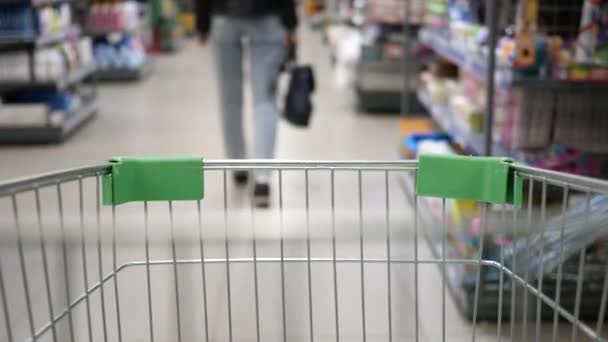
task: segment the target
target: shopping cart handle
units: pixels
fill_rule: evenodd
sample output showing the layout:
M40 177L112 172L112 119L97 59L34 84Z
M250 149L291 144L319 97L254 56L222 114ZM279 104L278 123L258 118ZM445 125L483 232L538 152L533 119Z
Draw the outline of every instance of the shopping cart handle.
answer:
M163 201L200 200L204 197L203 162L202 158L149 158L119 157L108 160L112 167L111 173L103 177L103 205L117 205L130 202L145 201Z
M423 196L470 200L498 204L510 204L520 208L522 203L523 183L521 178L512 167L513 160L508 158L429 155L420 155L416 183L416 192L418 196Z

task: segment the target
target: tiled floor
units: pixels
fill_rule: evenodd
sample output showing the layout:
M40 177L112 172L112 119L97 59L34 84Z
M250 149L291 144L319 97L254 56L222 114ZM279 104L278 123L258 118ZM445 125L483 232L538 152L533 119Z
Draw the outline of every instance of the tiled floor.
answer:
M252 263L233 264L230 268L230 306L228 302L226 264L210 263L206 268L207 313L203 312L203 286L200 263L178 266L180 321L183 341L203 341L206 321L210 341L229 341L228 311L231 307L232 341L256 341L256 317L259 317L259 341L281 341L284 332L288 341L311 341L309 316L312 303L312 330L315 341L336 341L336 311L342 341L363 341L363 326L368 341L388 341L389 311L394 341L415 341L413 265L395 263L391 268L391 309L388 305L388 275L386 263L366 263L362 287L360 263L339 263L334 274L332 263L320 259L311 266L311 302L309 296L307 263L288 262L281 277L280 262L259 262L257 273L258 297L255 293L254 270ZM63 145L27 147L0 147L0 180L70 167L103 163L109 156L128 155L164 156L191 155L214 159L223 157L210 51L191 42L179 54L158 57L154 75L144 83L102 86L100 90L100 112L97 118ZM358 184L355 171L335 173L335 210L332 216L330 172L317 170L310 175L310 206L311 256L319 258L332 258L332 227L336 232L337 258L360 257L360 227L363 231L365 258L386 258L387 216L393 259L413 257L413 216L397 172L391 173L386 184L384 173L372 172L363 174L362 222L359 217ZM315 65L318 78L315 119L311 128L303 131L281 123L277 159L393 159L397 157L398 123L395 117L356 114L351 91L334 88L329 58L319 35L305 30L302 37L301 60ZM277 174L274 178L273 210L256 211L253 226L247 191L228 184L228 221L231 258L252 258L252 227L255 227L258 258L280 257L279 235L285 236L284 256L296 258L306 256L306 221L304 173L286 170L283 181L283 225L278 201ZM123 342L149 341L147 287L145 267L133 266L122 270L118 279L122 337ZM152 266L152 305L155 341L177 341L177 321L173 266ZM56 188L42 190L42 219L47 240L52 300L55 316L66 306L61 247L51 241L60 235ZM222 174L209 175L206 180L206 199L202 202L206 258L226 258ZM441 278L436 265L420 266L419 332L421 341L441 341ZM29 336L23 283L17 257L7 232L1 255L13 331L18 342ZM68 250L70 296L73 300L84 292L77 187L73 183L62 188L66 234L75 241ZM143 206L136 204L117 208L118 263L145 260ZM178 260L200 258L196 204L179 203L173 208ZM25 253L35 328L42 327L49 317L39 244L27 244ZM99 281L95 205L95 182L85 181L84 215L89 287ZM169 213L166 203L150 205L151 260L171 259ZM446 307L448 341L471 341L472 326L460 316L448 296ZM110 274L113 262L110 242L112 235L110 208L101 209L102 275ZM108 341L119 341L112 278L103 286ZM32 194L18 197L24 236L35 236L39 233ZM105 341L99 289L89 299L93 341ZM88 341L86 302L80 303L73 312L76 341ZM476 341L496 341L496 324L480 323ZM0 202L0 226L13 227L10 201L3 198ZM58 323L58 341L70 341L67 316ZM5 341L5 325L0 322L0 340ZM421 239L420 256L430 255ZM285 332L283 326L283 301L285 297ZM42 340L52 342L52 334L47 333ZM388 187L390 205L385 204Z

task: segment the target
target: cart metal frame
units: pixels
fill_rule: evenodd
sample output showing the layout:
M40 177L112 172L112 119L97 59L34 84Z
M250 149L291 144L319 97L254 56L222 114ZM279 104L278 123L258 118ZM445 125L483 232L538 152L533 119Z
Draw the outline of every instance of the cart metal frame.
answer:
M539 273L540 285L536 286L530 281L528 271L524 275L506 267L502 247L500 261L482 259L484 239L480 239L479 251L477 259L458 260L446 258L445 249L447 237L443 239L443 256L435 259L423 259L419 257L419 215L428 213L419 213L419 196L414 196L413 207L414 258L391 258L389 177L393 175L416 175L418 161L253 161L205 160L204 171L221 172L223 181L223 214L226 220L230 214L227 197L229 172L235 170L273 170L278 178L278 202L281 219L280 255L273 257L259 257L256 253L255 225L253 227L253 255L249 258L234 258L229 254L229 227L226 223L225 240L226 253L224 258L204 258L201 202L196 203L199 227L200 259L177 259L173 227L173 203L168 201L170 219L172 259L154 260L150 257L148 233L148 202L144 203L146 242L145 248L146 260L135 260L121 264L116 263L116 226L115 207L112 205L112 247L113 259L112 272L105 274L101 273L100 208L100 177L110 172L110 165L100 165L62 171L0 183L0 204L8 203L14 218L7 230L14 230L20 270L6 269L0 259L0 298L4 320L4 334L9 342L14 342L15 308L8 306L8 296L25 296L28 341L39 341L51 334L53 341L57 341L57 329L61 320L68 319L71 338L74 342L73 311L79 305L85 302L89 337L92 342L90 295L101 291L104 341L108 341L106 313L103 284L113 282L116 309L118 340L122 342L120 309L118 283L118 274L137 267L145 267L147 278L149 337L154 342L154 330L150 273L150 268L159 265L172 266L175 285L177 341L182 341L179 290L178 265L201 265L202 284L205 295L205 338L209 342L207 315L207 297L205 286L205 266L215 264L225 265L229 334L229 341L233 341L232 310L234 304L231 295L231 265L248 264L253 266L257 331L252 333L260 342L259 319L258 276L257 265L268 263L281 264L282 323L283 341L287 341L285 285L285 266L289 264L306 264L307 270L310 341L314 338L311 264L320 263L331 264L333 271L333 285L335 340L340 342L340 326L338 281L340 276L336 264L360 264L362 335L366 340L365 264L386 264L388 316L385 340L393 341L392 296L396 289L391 288L392 265L411 264L414 268L415 308L415 341L420 339L418 265L437 264L443 273L442 314L442 340L446 342L446 264L476 265L475 309L472 325L472 340L476 341L477 309L482 266L500 270L499 307L496 338L499 342L503 336L502 305L507 299L502 296L509 278L524 288L524 301L535 299L538 313L544 304L553 310L553 340L557 339L557 329L560 319L573 325L571 341L578 341L579 333L595 341L605 341L602 337L608 297L608 264L606 269L598 319L594 328L579 319L579 307L582 295L582 266L579 271L575 311L571 312L560 306L561 262L558 269L557 292L554 298L542 293L542 268ZM77 183L79 192L73 194L80 204L80 219L83 226L83 183L85 179L94 179L96 186L97 243L99 268L98 281L92 286L88 286L86 292L76 297L66 288L68 301L63 309L54 308L50 290L39 192L44 188L56 188L59 216L63 225L63 200L66 195L61 187L67 183ZM378 191L383 192L386 208L386 258L368 258L363 254L365 241L362 231L363 212L359 210L360 234L359 256L346 258L336 257L335 176L342 173L356 174L359 209L363 203L362 176L368 172L383 173L385 186L379 186ZM22 215L16 197L26 193L34 195L40 235L39 244L42 255L50 321L42 325L34 325L27 265L24 256L24 238L21 232ZM304 179L307 226L307 254L302 257L285 257L283 236L283 171L300 171ZM309 174L317 171L328 171L331 200L332 232L332 257L316 257L310 254L310 197ZM572 191L586 194L588 210L590 195L608 195L608 182L513 164L512 169L532 187L539 183L542 189L541 214L545 220L547 204L547 185L562 188L562 215L566 212ZM18 274L24 284L23 293L7 293L6 284L8 272ZM489 204L481 203L481 236L484 236ZM65 240L62 247L66 281L68 276L68 265ZM511 291L511 317L515 317L515 291ZM87 264L84 237L82 237L82 260L85 270ZM540 340L540 315L536 315L536 341ZM515 338L518 328L511 319L511 337ZM529 191L528 218L532 208L533 192ZM528 306L524 305L523 322L527 322ZM514 223L519 211L526 212L526 207L513 211ZM580 261L583 266L585 255L585 249L580 253ZM84 284L91 283L84 271ZM522 336L526 336L527 323L524 323ZM442 199L444 213L446 199ZM251 204L251 213L253 218L254 208Z

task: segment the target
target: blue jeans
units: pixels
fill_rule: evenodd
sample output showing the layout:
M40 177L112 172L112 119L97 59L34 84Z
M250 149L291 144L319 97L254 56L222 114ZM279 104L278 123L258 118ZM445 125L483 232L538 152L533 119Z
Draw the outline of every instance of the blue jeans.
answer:
M284 30L278 15L270 15L258 18L234 18L223 16L214 16L212 23L212 41L219 84L222 121L225 147L229 158L236 159L242 159L247 158L243 127L243 87L244 83L243 68L244 50L247 46L250 66L250 81L253 95L255 119L255 130L253 158L258 159L272 159L274 155L277 122L280 115L277 105L276 92L276 85L285 52ZM267 172L258 175L265 176Z

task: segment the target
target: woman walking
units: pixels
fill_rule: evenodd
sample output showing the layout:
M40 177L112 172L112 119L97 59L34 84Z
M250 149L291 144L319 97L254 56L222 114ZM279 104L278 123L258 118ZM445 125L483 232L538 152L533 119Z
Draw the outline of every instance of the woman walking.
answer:
M228 157L232 159L244 159L250 157L257 159L272 159L274 156L277 122L280 116L276 99L276 85L287 47L296 42L294 33L298 23L294 0L196 0L197 25L201 41L205 44L210 41L214 54L219 88L224 142ZM249 59L250 81L253 95L255 119L255 133L253 155L248 156L243 131L243 61L245 56ZM268 207L270 189L269 185L270 171L259 171L254 174L254 196L257 206ZM236 172L232 175L237 184L244 185L249 181L247 172Z

